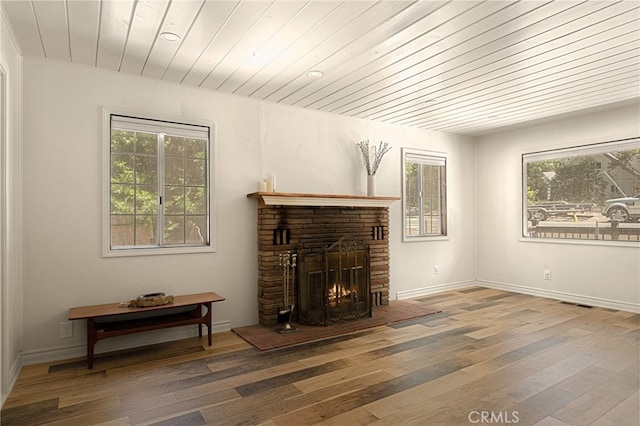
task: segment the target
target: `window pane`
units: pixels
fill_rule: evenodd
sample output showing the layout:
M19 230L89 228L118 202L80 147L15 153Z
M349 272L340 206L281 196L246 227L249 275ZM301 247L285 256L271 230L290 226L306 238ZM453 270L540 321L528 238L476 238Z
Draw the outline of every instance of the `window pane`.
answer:
M202 159L206 158L206 140L202 139L186 139L185 144L184 155L187 157L198 158Z
M169 245L182 244L205 244L209 241L204 237L208 231L206 227L207 201L207 145L206 140L198 139L172 137L166 136L165 142L165 220L164 243Z
M150 214L157 215L157 207L158 199L157 186L139 185L136 188L136 215L146 215Z
M440 197L439 166L424 164L423 166L423 182L422 182L424 190L423 197L423 217L424 235L436 235L440 234Z
M113 129L111 135L111 152L130 153L135 152L135 132L132 131L118 130Z
M134 245L134 215L111 215L111 247L126 246L130 246Z
M181 186L177 187L173 186L165 186L165 214L173 215L180 214L180 215L184 214L185 208L184 206L185 202L184 191L185 193L185 188Z
M135 214L135 189L134 185L116 184L111 184L111 214Z
M184 216L165 216L164 239L164 243L170 245L181 244L185 244L185 239L184 232L185 234L184 220L185 220Z
M135 241L136 245L149 246L149 245L153 246L157 245L156 235L155 234L157 227L157 215L136 215L136 228Z
M134 156L130 154L112 154L111 169L111 183L134 183Z
M612 144L592 145L557 151L547 151L544 156L531 156L531 161L524 155L524 172L523 197L526 202L523 236L539 238L640 241L640 231L637 222L640 218L640 146L637 140L628 142L622 141ZM608 152L607 147L615 148Z
M405 186L406 190L405 199L405 228L406 235L414 236L419 235L419 170L419 165L415 163L406 163L405 170Z
M186 188L185 209L185 214L206 214L206 195L205 188L190 187Z
M157 156L158 135L156 134L137 132L136 135L136 154L143 155L148 155Z
M185 138L167 135L165 137L165 156L171 156L180 157L184 156L184 139Z
M186 244L205 244L206 226L206 216L202 216L188 216L187 220L188 220L187 237Z
M157 156L137 155L135 161L135 179L136 183L141 184L157 184L157 176L158 172L157 167Z
M184 185L184 158L167 157L165 160L165 184L174 185Z
M205 160L191 159L187 159L185 162L185 185L190 186L205 186L206 171Z
M428 165L430 177L430 193L439 198L440 184L440 167L438 166Z

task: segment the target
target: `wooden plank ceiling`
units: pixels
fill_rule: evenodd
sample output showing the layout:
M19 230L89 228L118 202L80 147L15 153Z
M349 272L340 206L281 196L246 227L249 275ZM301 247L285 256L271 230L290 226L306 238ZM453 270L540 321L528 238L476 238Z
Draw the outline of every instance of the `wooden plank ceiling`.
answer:
M640 96L640 3L636 1L351 1L75 0L2 0L2 7L23 54L78 63L296 106L379 121L462 134L481 134L502 127L613 104L637 101ZM310 71L320 71L321 77L309 76Z

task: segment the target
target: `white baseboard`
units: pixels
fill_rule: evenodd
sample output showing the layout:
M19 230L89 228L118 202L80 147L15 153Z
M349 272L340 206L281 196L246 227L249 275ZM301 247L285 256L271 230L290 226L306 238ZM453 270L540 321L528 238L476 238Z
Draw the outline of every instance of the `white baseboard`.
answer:
M594 306L636 313L640 313L640 304L635 304L627 302L594 297L550 290L541 289L514 284L503 283L479 279L475 282L479 285L490 288L543 297L557 300L590 306Z
M452 290L456 290L473 286L473 285L477 285L477 281L473 280L468 280L470 281L466 281L451 283L443 284L427 287L420 288L411 290L401 291L396 293L396 300L400 300L418 297Z
M6 389L2 389L3 391L0 397L0 407L4 406L4 404L15 384L17 380L23 364L22 365L21 354L18 354L15 361L11 366L8 372L8 377L6 381Z
M519 285L478 279L472 280L438 285L399 292L396 293L396 300L408 299L453 290L458 290L476 285L491 288L518 293L526 294L579 304L594 306L636 313L640 313L640 304L635 304L627 302L594 297L550 290L541 289Z
M99 341L96 345L95 352L97 354L161 343L195 337L199 334L196 327L178 327L172 328L116 337ZM23 351L21 355L22 359L22 365L31 365L68 359L86 357L87 352L86 347L86 343L68 346L48 348L27 351ZM231 330L231 321L220 321L212 324L212 334L224 332Z

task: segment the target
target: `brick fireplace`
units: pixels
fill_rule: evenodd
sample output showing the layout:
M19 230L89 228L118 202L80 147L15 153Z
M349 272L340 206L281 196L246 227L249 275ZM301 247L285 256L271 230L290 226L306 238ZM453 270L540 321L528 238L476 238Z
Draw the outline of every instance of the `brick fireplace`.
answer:
M283 307L284 294L282 273L280 265L282 253L295 253L298 259L319 254L345 236L350 236L368 248L369 254L369 278L372 306L385 305L389 304L389 205L399 197L378 197L339 195L278 193L272 192L259 192L247 195L258 200L257 226L258 230L258 299L259 321L261 325L270 326L276 325L279 321L278 313ZM297 276L292 287L294 301L298 297ZM295 309L293 319L297 320L297 313Z

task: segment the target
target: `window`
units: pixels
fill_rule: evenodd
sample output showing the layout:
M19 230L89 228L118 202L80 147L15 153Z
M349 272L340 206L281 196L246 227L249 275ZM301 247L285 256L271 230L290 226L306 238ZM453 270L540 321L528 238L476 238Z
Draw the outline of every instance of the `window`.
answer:
M522 158L523 166L523 233L524 237L588 240L640 241L640 230L637 222L640 218L640 139L635 138L618 141L524 154Z
M403 182L403 241L413 241L447 235L446 186L446 158L445 154L404 148L402 152L404 177Z
M177 251L203 251L197 249L210 248L210 139L211 127L207 125L156 120L109 113L106 117L108 121L108 186L107 255L128 254L168 253L173 249Z

